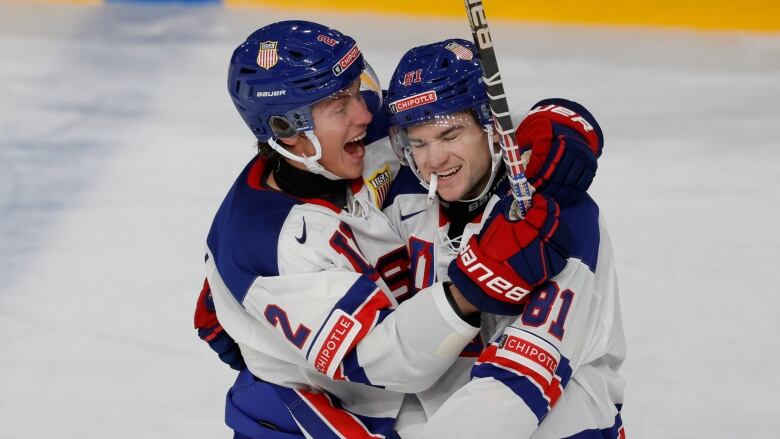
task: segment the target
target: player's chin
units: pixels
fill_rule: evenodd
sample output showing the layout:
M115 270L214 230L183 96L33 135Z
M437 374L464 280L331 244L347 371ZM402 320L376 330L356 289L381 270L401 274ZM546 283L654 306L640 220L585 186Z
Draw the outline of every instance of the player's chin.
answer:
M437 195L443 200L447 202L452 202L457 201L463 198L464 191L458 187L448 186L443 187L440 185L437 189Z
M352 179L359 178L362 176L364 168L364 162L362 158L358 160L353 158L348 158L342 162L342 168L340 174L341 177L347 179Z
M437 193L441 199L448 202L452 202L464 199L467 191L466 182L462 175L456 175L451 178L438 180Z

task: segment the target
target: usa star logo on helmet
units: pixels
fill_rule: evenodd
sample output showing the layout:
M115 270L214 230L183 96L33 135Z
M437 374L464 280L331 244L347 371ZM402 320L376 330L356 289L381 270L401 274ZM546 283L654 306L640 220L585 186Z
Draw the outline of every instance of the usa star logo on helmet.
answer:
M451 42L444 48L449 50L455 54L458 58L469 61L473 59L473 52L469 49L461 45L456 42Z
M278 59L278 51L277 53L278 42L272 41L267 41L260 44L257 59L257 65L263 68L269 69L278 63Z

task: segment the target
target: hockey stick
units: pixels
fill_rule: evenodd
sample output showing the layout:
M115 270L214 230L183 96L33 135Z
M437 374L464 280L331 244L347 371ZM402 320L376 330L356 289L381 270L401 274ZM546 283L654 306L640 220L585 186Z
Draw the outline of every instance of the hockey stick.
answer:
M517 204L519 217L524 217L531 206L531 193L514 134L514 126L512 122L506 97L483 6L482 0L464 0L467 14L474 42L477 47L489 99L489 106L495 123L512 192Z

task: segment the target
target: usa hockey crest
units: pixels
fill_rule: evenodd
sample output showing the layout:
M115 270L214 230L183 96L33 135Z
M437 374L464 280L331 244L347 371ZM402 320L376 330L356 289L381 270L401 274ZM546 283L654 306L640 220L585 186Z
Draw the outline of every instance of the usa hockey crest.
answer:
M257 65L263 68L269 69L278 63L278 54L277 50L278 46L278 42L272 41L267 41L260 44L257 59Z
M469 61L473 59L473 52L468 48L461 45L456 42L452 42L446 45L446 49L451 51L460 59Z
M390 169L388 164L383 167L376 171L376 172L366 179L367 185L373 193L376 205L380 209L383 204L391 183Z

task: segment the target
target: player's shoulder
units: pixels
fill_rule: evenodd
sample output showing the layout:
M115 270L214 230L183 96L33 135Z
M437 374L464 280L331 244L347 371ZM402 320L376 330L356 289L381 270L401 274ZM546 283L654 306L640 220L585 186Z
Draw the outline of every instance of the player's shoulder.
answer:
M600 212L597 204L586 192L571 203L561 207L560 220L570 231L572 243L570 250L570 256L579 259L589 267L594 273L598 260L598 256L601 238L599 219Z
M214 263L231 292L240 302L256 276L279 276L283 265L289 266L289 261L284 265L281 258L289 258L290 253L295 254L298 260L309 261L318 257L320 250L316 246L323 247L334 230L340 228L339 209L326 202L319 203L315 200L303 200L265 187L261 183L267 162L256 157L246 166L226 195L213 221L207 240L207 245L214 259Z
M279 233L294 206L302 203L280 192L264 189L261 183L267 162L257 157L250 161L239 175L227 193L214 218L207 239L207 244L215 265L232 294L240 301L256 277L278 275L277 254L277 244Z
M384 208L388 207L392 205L397 201L398 197L405 196L414 196L418 195L423 198L427 197L427 190L422 186L420 182L408 166L401 166L401 167L392 183L388 194L384 202ZM415 198L419 197L411 197Z

